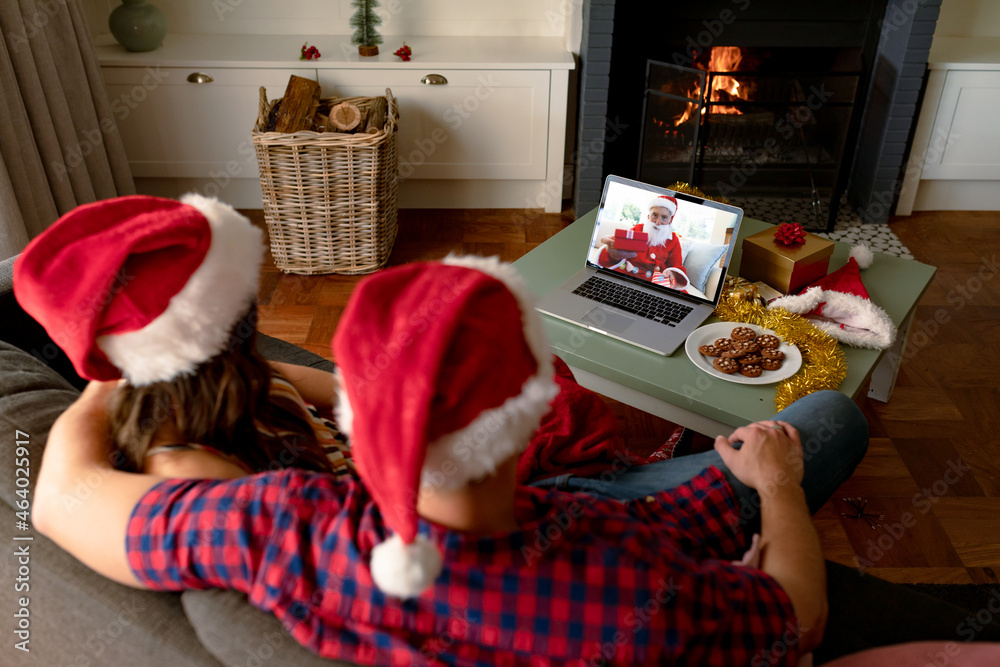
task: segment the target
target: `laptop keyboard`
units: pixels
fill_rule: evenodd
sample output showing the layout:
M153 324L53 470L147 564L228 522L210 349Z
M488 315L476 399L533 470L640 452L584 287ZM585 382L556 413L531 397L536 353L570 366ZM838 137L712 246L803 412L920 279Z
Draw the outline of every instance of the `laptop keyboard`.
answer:
M612 306L656 322L660 322L673 327L692 311L692 307L594 276L575 289L573 293L598 302Z

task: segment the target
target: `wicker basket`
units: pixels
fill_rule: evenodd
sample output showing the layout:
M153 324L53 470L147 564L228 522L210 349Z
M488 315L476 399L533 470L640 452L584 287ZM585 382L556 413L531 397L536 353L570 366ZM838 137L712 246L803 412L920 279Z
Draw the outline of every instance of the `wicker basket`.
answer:
M398 105L390 90L386 88L387 116L385 129L375 134L303 131L294 133L265 132L271 108L276 101L268 101L265 88L261 86L259 113L252 135L260 173L265 221L269 231L271 251L276 265L282 272L308 275L332 273L359 274L375 271L387 263L397 232L397 141ZM348 100L364 112L375 97L353 97L322 100L334 104Z

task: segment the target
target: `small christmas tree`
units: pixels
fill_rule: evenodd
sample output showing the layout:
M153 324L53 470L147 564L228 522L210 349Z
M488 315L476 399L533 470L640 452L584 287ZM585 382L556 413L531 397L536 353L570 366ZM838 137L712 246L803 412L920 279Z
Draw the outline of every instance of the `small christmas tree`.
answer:
M374 10L379 5L378 0L353 0L353 5L358 9L349 22L356 29L352 37L352 43L359 45L359 53L363 56L373 56L379 54L377 45L382 43L382 37L374 28L382 23L382 18L376 14Z

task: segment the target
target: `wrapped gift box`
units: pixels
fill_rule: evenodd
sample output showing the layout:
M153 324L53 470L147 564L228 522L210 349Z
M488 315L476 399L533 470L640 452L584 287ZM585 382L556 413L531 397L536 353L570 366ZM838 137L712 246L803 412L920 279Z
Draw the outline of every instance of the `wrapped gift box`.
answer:
M830 241L807 232L804 243L791 246L784 246L775 242L774 235L775 228L770 228L745 238L742 245L742 256L739 274L750 281L761 281L786 294L796 293L804 287L827 275L834 244Z
M642 252L646 250L648 246L648 234L644 232L638 232L630 229L626 230L619 229L615 231L614 246L616 250Z

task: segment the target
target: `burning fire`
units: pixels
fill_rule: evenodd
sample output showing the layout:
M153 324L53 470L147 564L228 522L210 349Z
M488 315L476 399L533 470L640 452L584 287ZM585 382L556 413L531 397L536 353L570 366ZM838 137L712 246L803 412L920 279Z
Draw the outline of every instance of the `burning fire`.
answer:
M711 80L711 88L707 97L707 101L714 102L725 102L735 100L748 100L747 92L742 90L740 82L730 76L716 74ZM742 53L739 47L723 46L712 47L707 71L714 73L725 72L735 72L742 60ZM694 113L695 104L691 102L683 112L672 119L673 126L677 127L688 121ZM712 107L712 113L727 114L743 114L741 110L732 106L716 105ZM700 90L695 86L685 94L691 99L700 95ZM704 105L701 112L704 116L707 111L708 107Z
M712 72L735 72L742 59L741 50L737 47L713 47L711 52L708 70ZM740 84L735 78L728 76L715 76L712 80L711 89L709 95L709 100L715 102L746 98L740 91ZM726 106L714 106L712 112L723 114L743 114L740 110L734 107ZM722 93L726 94L725 99Z

